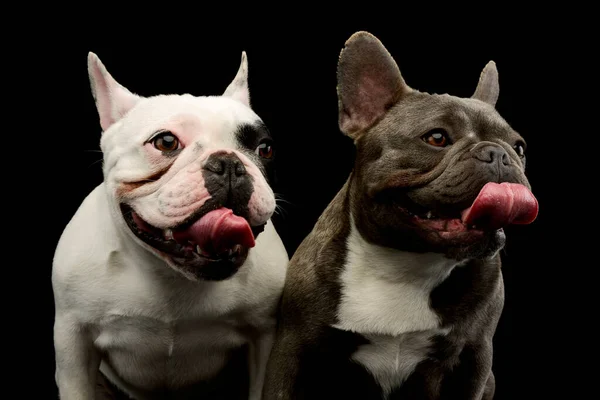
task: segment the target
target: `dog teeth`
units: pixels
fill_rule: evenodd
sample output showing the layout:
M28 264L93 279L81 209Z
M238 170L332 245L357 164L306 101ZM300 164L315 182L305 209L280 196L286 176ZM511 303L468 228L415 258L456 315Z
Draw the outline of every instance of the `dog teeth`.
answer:
M432 219L437 218L435 214L433 212L429 211L428 210L426 215L425 213L425 219Z
M174 240L173 237L173 233L171 229L165 229L164 231L164 235L167 240Z
M236 245L230 249L228 251L228 256L232 256L241 253L242 246L238 244L239 245Z
M198 254L202 254L203 252L199 245L197 245L195 246L195 250Z

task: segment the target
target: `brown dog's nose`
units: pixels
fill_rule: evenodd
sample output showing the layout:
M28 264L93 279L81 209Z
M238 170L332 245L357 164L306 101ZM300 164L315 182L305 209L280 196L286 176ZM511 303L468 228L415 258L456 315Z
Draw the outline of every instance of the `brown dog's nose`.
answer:
M487 163L497 163L502 169L502 166L507 166L511 164L510 159L506 151L501 146L494 144L484 144L486 145L478 146L473 152L473 156L480 161Z

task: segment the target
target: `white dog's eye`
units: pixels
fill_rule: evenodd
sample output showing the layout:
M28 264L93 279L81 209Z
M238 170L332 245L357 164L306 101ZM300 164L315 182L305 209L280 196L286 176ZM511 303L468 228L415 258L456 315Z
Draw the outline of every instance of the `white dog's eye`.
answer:
M154 147L160 151L164 153L170 153L175 151L181 148L180 143L177 137L169 131L165 131L155 136L151 141Z
M268 140L263 140L256 149L255 152L258 155L263 158L269 159L273 157L274 153L272 142Z

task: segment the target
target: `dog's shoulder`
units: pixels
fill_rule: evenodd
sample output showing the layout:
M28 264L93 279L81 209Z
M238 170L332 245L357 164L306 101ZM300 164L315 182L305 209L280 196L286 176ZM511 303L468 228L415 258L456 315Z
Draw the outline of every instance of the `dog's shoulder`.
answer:
M293 309L302 312L316 309L323 310L319 314L319 318L329 319L334 318L336 306L339 296L339 286L338 282L339 270L344 263L346 256L346 239L350 229L349 220L346 216L348 208L347 199L347 182L322 213L311 231L298 247L289 262L286 282L283 294L283 309ZM308 312L306 316L315 314Z
M495 256L484 260L472 260L458 268L455 268L445 281L431 291L431 306L440 317L444 326L454 326L453 333L461 337L476 340L481 337L493 334L504 305L504 284L502 272L502 264L500 255L496 254Z
M69 297L79 292L83 292L82 284L88 286L93 283L99 285L103 282L102 275L106 273L106 269L102 267L110 263L112 258L118 257L120 244L117 231L113 224L105 197L105 188L103 182L87 195L66 226L59 239L54 254L52 265L52 284L55 289L54 292L56 297Z
M72 269L82 267L97 259L96 254L102 251L112 243L117 245L116 236L116 232L112 224L107 204L104 198L105 194L103 182L86 196L62 232L56 247L53 260L53 276L58 279L66 274L70 273Z

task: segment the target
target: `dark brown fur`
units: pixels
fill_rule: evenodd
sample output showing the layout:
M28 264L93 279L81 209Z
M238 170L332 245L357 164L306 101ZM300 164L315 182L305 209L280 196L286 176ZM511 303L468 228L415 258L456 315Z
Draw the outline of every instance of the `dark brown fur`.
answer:
M325 210L291 259L280 309L278 332L267 370L264 400L353 398L383 399L383 391L368 370L350 358L358 347L370 341L362 334L336 329L342 286L340 279L348 250L346 241L353 223L363 239L373 244L412 253L438 253L460 262L441 283L430 292L429 305L441 321L440 328L449 328L449 333L434 337L426 358L420 362L402 385L392 390L387 399L438 399L491 400L495 392L492 339L504 305L504 292L499 251L504 245L503 231L488 231L472 240L447 240L416 225L406 212L398 212L398 200L443 213L453 214L469 206L486 182L512 182L531 187L524 173L525 158L514 149L525 142L495 111L494 106L498 95L497 72L492 62L485 69L472 99L423 93L407 87L395 62L376 38L362 31L352 36L341 54L338 69L339 123L341 131L354 140L357 150L355 167L346 183ZM429 146L420 139L424 133L439 127L448 132L456 144L442 149ZM409 340L420 332L402 333Z

